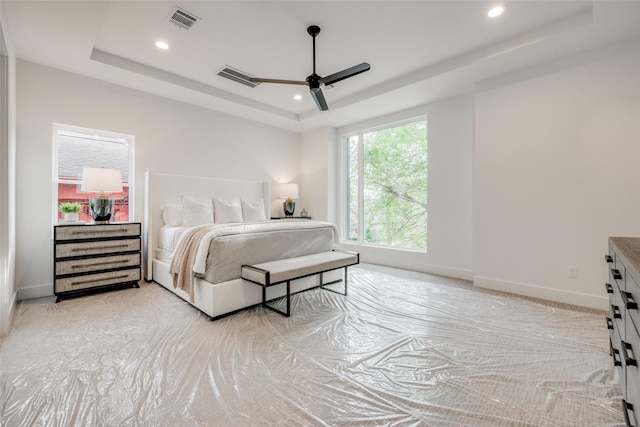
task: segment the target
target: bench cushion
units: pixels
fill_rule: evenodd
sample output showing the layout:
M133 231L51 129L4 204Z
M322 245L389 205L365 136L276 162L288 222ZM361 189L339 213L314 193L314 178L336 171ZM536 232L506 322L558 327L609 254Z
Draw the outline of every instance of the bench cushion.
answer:
M358 253L343 251L331 251L293 258L274 261L248 266L242 266L242 278L262 285L267 286L295 279L348 266L358 264L359 260Z

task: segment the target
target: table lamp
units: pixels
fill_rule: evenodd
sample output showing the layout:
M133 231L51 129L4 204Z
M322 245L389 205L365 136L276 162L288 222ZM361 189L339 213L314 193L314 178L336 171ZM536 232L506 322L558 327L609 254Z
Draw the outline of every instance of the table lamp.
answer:
M296 199L299 197L298 192L298 184L287 183L285 184L281 184L279 190L279 198L286 199L283 203L283 208L285 217L292 217L294 213L295 209L295 202L291 199Z
M114 201L108 197L107 192L122 192L121 171L116 169L98 168L84 167L83 172L81 192L99 192L96 196L90 199L89 204L90 212L95 224L109 224L113 211Z

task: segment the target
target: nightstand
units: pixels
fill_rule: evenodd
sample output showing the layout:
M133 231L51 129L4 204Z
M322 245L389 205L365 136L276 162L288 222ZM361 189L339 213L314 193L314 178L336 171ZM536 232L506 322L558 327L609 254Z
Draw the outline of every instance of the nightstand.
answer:
M139 287L138 282L141 278L141 223L112 223L95 225L60 225L54 226L54 293L57 297L57 303L65 298L95 291L119 288L126 286Z
M309 216L305 217L295 216L288 217L282 216L284 217L272 217L269 219L274 220L310 220L313 219Z

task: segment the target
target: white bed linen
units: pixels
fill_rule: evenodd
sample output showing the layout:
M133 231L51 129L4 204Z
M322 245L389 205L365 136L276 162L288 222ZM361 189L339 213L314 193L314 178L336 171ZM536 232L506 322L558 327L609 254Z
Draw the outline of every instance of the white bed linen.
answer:
M169 262L170 264L172 257L172 252L162 249L157 248L154 252L154 258L165 262Z
M195 304L195 278L202 278L212 284L226 282L240 278L242 266L247 264L252 265L279 259L285 259L331 251L339 241L336 227L332 223L317 221L260 221L252 223L211 224L195 226L183 233L171 259L169 273L173 276L172 285L189 293L189 302Z
M165 225L159 229L157 244L157 249L161 249L166 251L171 252L176 248L180 239L184 232L194 227L172 226L167 226Z
M211 242L215 239L220 237L234 235L246 235L256 233L272 233L299 230L325 229L331 228L333 240L330 242L333 246L339 243L338 231L335 225L327 222L317 221L279 221L269 221L246 223L237 223L205 225L198 226L193 228L208 227L209 231L207 232L199 243L193 268L194 273L199 274L205 274L207 267L207 259L209 255Z
M282 224L277 230L263 231L255 231L247 233L219 236L212 240L209 249L209 254L207 258L206 273L203 275L197 274L212 283L217 283L238 278L243 264L253 265L270 261L285 259L331 251L336 247L337 233L333 224L318 222L313 223L307 220L302 224L289 227Z

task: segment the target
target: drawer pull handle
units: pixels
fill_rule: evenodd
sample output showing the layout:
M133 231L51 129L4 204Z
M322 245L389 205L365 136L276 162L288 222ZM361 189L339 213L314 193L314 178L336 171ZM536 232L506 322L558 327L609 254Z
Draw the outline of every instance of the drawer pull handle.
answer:
M613 258L609 255L605 255L605 259L607 263L613 263Z
M616 319L620 319L622 318L621 313L618 306L613 304L612 303L611 308L613 314L613 318Z
M94 280L96 279L82 281L72 282L71 285L74 286L82 285L90 283L102 282L107 281L111 281L115 279L122 279L130 277L127 275L119 275L121 276L109 277L111 278L102 279Z
M87 267L100 266L116 264L125 264L129 262L126 260L120 260L118 261L99 262L95 263L79 265L73 265L72 268L80 268Z
M622 356L625 362L626 367L627 366L637 366L637 361L631 344L630 344L623 341L621 342L622 352Z
M615 329L614 328L613 322L611 318L607 316L606 319L607 325L607 329L611 330Z
M612 267L611 271L612 277L617 280L621 280L622 278L622 276L619 270L617 269L613 269Z
M638 309L638 305L632 293L626 292L621 292L621 296L624 304L627 309L633 309L637 310Z
M114 228L116 229L100 230L86 230L72 231L71 234L77 234L75 235L84 234L89 234L104 233L125 232L128 230L125 228Z
M614 292L612 285L608 283L605 283L606 288L607 292L607 293L611 294L615 293Z
M622 401L623 405L625 421L626 422L626 426L637 427L638 427L637 421L635 417L634 407L632 403L627 402L623 399ZM633 417L633 419L636 423L635 424L631 424L631 417Z
M89 248L92 249L116 249L127 248L130 246L125 244L120 244L122 245L102 246L103 247ZM86 248L72 248L71 250L74 252L79 252L89 250Z
M610 352L613 357L614 361L614 366L622 366L620 355L619 351L613 347L612 343L610 341Z

